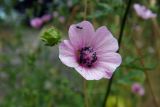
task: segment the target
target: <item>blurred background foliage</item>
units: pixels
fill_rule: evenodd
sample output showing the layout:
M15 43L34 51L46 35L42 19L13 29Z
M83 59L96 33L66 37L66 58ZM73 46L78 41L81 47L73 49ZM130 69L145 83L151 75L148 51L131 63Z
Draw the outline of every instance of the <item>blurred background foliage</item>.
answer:
M83 19L84 9L84 0L0 0L0 107L84 107L84 101L82 77L73 69L67 67L61 63L58 57L58 45L51 47L44 46L44 45L39 38L41 30L49 26L53 26L59 30L62 34L62 38L67 38L68 33L67 33L69 25L73 23L77 23ZM160 33L159 29L160 19L160 1L156 0L135 0L131 3L139 3L145 5L158 15L156 19L144 20L138 17L133 9L133 5L132 5L127 22L120 52L123 58L123 64L117 69L115 78L111 93L108 103L107 102L108 107L153 107L152 98L145 82L145 78L144 71L146 70L149 72L153 87L158 101L160 101L160 89L159 85L160 79L159 67L160 43ZM100 26L105 25L109 28L115 37L118 38L121 22L128 0L88 0L87 15L87 19L91 21L96 28ZM89 99L89 103L90 107L100 107L102 103L106 89L107 81L109 80L103 79L98 81L88 81L87 92ZM40 17L48 13L52 18L38 28L35 28L31 26L30 22L33 18ZM131 85L136 82L142 84L145 88L145 95L141 97L131 92ZM137 47L141 50L141 54L137 51ZM145 62L143 67L141 61Z

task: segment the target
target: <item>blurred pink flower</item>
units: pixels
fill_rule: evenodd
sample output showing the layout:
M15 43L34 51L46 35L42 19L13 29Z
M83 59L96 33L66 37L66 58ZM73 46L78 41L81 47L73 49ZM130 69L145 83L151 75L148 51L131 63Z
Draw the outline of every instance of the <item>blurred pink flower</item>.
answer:
M116 68L120 65L122 60L120 54L116 53L118 49L118 44L117 40L113 37L110 31L104 26L103 26L99 28L95 31L91 23L87 21L83 21L83 22L76 24L71 25L69 29L69 40L65 40L60 44L59 49L59 57L62 62L66 65L73 68L85 78L85 79L90 80L98 80L102 78L111 78L112 75Z
M60 22L63 23L65 22L65 17L64 16L60 16L59 19Z
M33 28L40 28L42 26L43 22L41 19L42 18L37 18L39 17L31 19L30 24Z
M138 83L134 83L132 86L132 92L137 94L141 96L143 96L145 92L143 86Z
M133 6L138 16L139 16L144 19L156 18L154 17L158 16L150 10L148 9L144 6L136 3L137 4L133 4L135 5Z
M53 17L49 14L46 14L41 17L41 18L43 22L47 22L51 20L52 18Z

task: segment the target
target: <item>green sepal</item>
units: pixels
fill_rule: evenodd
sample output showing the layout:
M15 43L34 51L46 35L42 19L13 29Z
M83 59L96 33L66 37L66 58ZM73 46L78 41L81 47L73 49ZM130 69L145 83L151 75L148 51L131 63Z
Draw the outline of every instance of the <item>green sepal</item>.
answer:
M61 35L60 30L59 32L56 28L52 27L49 27L51 28L47 28L43 29L41 34L40 39L44 42L46 46L53 46L59 43L61 39Z

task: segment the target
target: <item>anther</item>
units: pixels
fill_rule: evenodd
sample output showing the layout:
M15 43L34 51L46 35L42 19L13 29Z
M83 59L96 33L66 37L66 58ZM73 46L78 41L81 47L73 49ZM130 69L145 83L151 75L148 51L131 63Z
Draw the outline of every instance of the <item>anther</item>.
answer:
M97 59L96 52L92 49L94 48L89 47L85 47L80 50L79 61L80 64L86 67L90 67L89 68L93 66L93 63L95 63Z

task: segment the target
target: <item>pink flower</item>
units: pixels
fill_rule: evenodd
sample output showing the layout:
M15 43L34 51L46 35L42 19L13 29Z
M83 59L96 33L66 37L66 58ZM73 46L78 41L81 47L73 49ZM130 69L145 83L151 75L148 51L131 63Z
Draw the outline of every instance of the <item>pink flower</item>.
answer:
M138 83L134 83L132 86L132 92L137 94L141 96L143 96L145 92L143 87L141 87L143 86Z
M138 4L134 4L134 6L133 6L138 16L139 16L144 19L156 18L154 17L158 16L150 10L145 7L145 6Z
M42 26L43 22L41 19L42 18L34 18L30 21L30 25L34 28L40 28Z
M51 20L52 16L50 14L46 14L41 17L41 18L43 22L47 22Z
M111 78L112 75L116 68L120 65L122 60L120 54L116 53L118 49L118 45L117 41L112 35L110 31L104 26L103 26L99 28L95 31L91 23L87 21L83 21L83 22L76 24L71 25L69 29L69 40L65 40L60 44L59 49L59 57L62 62L66 65L73 68L85 78L85 79L90 80L98 80L102 78Z

